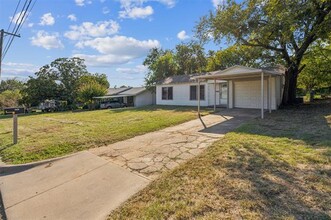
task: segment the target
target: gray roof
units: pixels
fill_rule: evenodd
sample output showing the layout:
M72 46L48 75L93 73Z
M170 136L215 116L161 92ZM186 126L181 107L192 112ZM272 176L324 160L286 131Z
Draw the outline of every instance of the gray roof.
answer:
M132 87L127 87L123 88L109 88L107 94L108 95L116 95L127 90L131 88Z
M137 95L141 93L147 89L144 87L127 87L125 88L109 88L108 90L108 94L107 92L106 97L112 97L117 96L115 97L133 96Z
M166 79L161 80L156 84L160 85L175 84L187 83L191 82L195 82L196 80L195 76L196 77L199 76L210 75L215 73L218 71L213 71L215 72L209 72L196 74L186 75L177 75L165 78Z
M139 94L146 90L146 88L144 87L131 87L131 88L127 90L120 93L119 95L123 95L134 96Z

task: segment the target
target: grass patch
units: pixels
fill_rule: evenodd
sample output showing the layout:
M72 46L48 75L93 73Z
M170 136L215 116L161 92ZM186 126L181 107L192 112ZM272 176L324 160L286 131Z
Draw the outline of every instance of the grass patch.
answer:
M197 117L196 109L187 107L172 107L148 106L150 107L121 109L78 112L67 112L40 114L24 115L19 117L19 144L12 145L12 118L4 118L0 119L0 155L5 162L17 164L51 158L86 149L106 145L149 132L157 130L193 119ZM207 109L204 114L208 113Z
M177 168L163 175L110 215L108 219L331 219L331 115L330 100L329 102L302 106L298 108L285 109L274 112L264 120L256 119L242 126L235 131L230 133L207 149L204 153L181 165Z

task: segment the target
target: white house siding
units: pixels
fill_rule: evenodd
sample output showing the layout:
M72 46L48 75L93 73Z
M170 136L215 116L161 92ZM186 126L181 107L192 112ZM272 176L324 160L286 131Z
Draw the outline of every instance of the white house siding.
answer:
M234 81L234 107L241 108L250 108L257 109L261 108L261 81L259 80L247 80L243 81L237 80L239 81ZM271 109L277 109L275 95L275 78L272 78L271 83ZM268 92L267 88L268 82L266 78L264 81L264 108L267 109L268 107Z
M166 105L187 106L197 106L199 101L195 100L190 100L190 86L193 85L198 85L198 83L187 83L185 84L178 84L158 85L156 87L156 104L159 105ZM173 87L173 99L171 100L162 100L162 87ZM208 87L208 83L203 83L199 84L201 85L205 85L205 100L200 100L200 105L203 106L208 106L208 93L209 88Z
M154 94L147 90L145 90L145 91L141 93L136 95L134 98L134 103L135 107L139 107L148 105L152 105L155 104L155 94Z
M228 108L233 108L234 106L234 101L233 103L234 98L233 93L234 95L234 87L233 80L229 80L228 83Z

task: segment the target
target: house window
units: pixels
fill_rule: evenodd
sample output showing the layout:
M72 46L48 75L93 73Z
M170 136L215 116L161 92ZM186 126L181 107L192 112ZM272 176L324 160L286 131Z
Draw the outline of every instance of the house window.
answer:
M190 86L190 100L197 100L198 88L198 86L194 85L195 86ZM200 85L200 100L205 100L205 85Z
M173 87L162 87L162 100L173 100Z

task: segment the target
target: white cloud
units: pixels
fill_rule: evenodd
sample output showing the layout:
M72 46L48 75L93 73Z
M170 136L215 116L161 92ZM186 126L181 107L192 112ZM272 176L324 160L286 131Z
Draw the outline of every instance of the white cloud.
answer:
M131 37L121 36L115 36L113 37L96 38L92 40L88 40L79 42L76 46L82 49L88 47L96 50L101 54L97 55L77 54L73 56L78 56L86 60L87 64L95 66L107 66L115 64L121 64L126 63L134 59L142 57L147 55L150 49L157 47L160 47L160 43L156 40L147 40L141 41Z
M35 36L29 39L31 39L31 44L35 46L42 47L48 50L50 49L57 48L64 48L64 47L60 39L59 40L59 35L60 34L56 33L51 34L47 32L42 30L37 32L36 36Z
M119 12L119 17L122 18L130 18L134 19L141 18L145 18L153 14L154 11L152 7L151 6L147 6L145 7L139 7L127 8L124 10Z
M66 17L70 20L73 21L77 21L77 16L76 18L75 14L70 14Z
M29 16L29 12L23 11L21 12L17 13L13 16L15 17L9 17L9 20L12 22L17 24L21 22L23 18L24 15L24 13L26 18ZM24 19L26 20L28 19Z
M120 0L121 7L122 9L119 13L119 17L122 18L129 18L134 19L141 18L145 18L153 14L154 10L151 6L145 6L144 8L144 4L150 2L155 1L165 5L170 8L174 7L176 3L176 0Z
M102 13L105 14L106 14L110 13L110 9L107 7L103 7L102 9Z
M217 8L220 4L220 6L225 4L226 1L224 0L212 0L212 3L215 8Z
M138 65L132 68L117 68L116 71L122 74L146 74L148 70L148 68L146 66L142 65Z
M52 15L51 13L47 13L45 14L40 18L40 22L39 24L43 26L48 25L46 26L50 26L54 24L55 23L55 19Z
M85 4L85 0L75 0L76 5L79 6L84 6Z
M33 27L34 25L34 23L28 23L27 27L28 26L29 27Z
M19 76L26 77L38 71L38 67L32 64L26 63L20 63L8 62L4 62L3 65L3 74L9 77L17 77Z
M82 6L81 7L86 5L87 4L92 4L92 1L91 0L85 1L87 0L75 0L75 4L78 6Z
M181 31L177 34L177 38L181 40L185 40L190 38L190 36L189 36L185 33L187 32L183 30Z
M110 21L102 21L95 24L91 22L83 22L80 26L76 25L70 26L70 31L65 32L64 36L72 40L79 40L86 39L92 37L100 37L114 34L118 33L120 27L118 23L112 20L108 20Z

